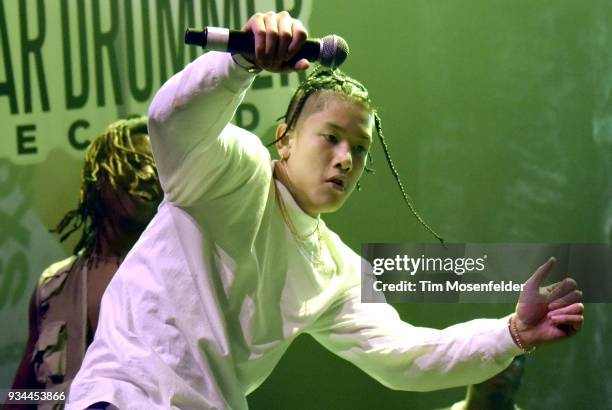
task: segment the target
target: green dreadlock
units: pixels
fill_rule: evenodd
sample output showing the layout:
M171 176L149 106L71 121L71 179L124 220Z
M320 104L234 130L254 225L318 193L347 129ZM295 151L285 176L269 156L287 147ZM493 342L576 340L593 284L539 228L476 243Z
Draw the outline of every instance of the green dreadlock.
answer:
M120 120L112 124L87 148L81 175L80 197L77 208L70 211L63 217L55 229L49 231L62 235L60 241L64 241L75 231L83 227L82 235L72 252L76 255L82 250L85 257L90 256L99 245L97 237L107 216L106 211L100 196L100 191L97 182L103 179L107 180L115 191L119 185L118 178L128 174L133 175L127 188L128 192L133 195L140 181L146 179L148 174L143 170L147 164L155 168L155 164L152 156L138 151L133 147L132 134L148 134L146 116L139 116Z
M268 147L283 139L289 130L295 126L308 98L315 93L323 91L331 91L347 97L364 105L374 115L375 128L384 152L385 158L402 194L404 200L412 213L421 224L437 239L444 245L444 239L435 232L424 220L416 210L401 181L400 176L391 157L383 132L381 119L369 96L368 92L364 85L347 75L339 69L329 69L319 65L298 87L291 100L284 116L277 120L284 120L287 126L282 134L278 138L268 145ZM365 166L366 173L374 173L372 157L368 152L367 161L369 166Z

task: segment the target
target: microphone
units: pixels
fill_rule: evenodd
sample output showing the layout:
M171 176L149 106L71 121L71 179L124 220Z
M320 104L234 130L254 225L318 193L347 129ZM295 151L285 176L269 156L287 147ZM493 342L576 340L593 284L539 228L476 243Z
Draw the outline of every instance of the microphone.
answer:
M205 49L254 56L255 52L255 45L253 33L208 26L203 30L188 28L185 34L185 44L194 45L198 45ZM323 66L334 69L340 66L345 60L349 53L349 48L347 43L342 37L335 35L329 35L319 39L309 39L303 44L301 48L288 63L292 65L301 59L305 58L310 61L317 61Z

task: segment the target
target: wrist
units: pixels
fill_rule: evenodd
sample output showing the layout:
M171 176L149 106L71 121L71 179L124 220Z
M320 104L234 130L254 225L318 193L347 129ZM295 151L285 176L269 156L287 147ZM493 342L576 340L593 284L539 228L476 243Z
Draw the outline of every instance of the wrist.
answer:
M516 314L515 314L510 317L508 324L508 329L513 340L516 345L522 350L526 353L530 353L536 349L536 346L532 343L528 333L528 327L522 323Z
M262 71L262 69L260 68L253 62L242 55L240 54L232 54L232 58L235 64L249 72L249 73L256 74Z

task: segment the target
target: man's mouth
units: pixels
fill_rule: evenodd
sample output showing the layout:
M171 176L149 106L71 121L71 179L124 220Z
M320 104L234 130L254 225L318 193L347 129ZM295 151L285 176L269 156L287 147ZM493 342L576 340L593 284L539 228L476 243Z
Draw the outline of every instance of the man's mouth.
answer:
M157 192L152 192L144 190L139 190L132 193L135 196L147 202L150 202L157 201L158 197Z
M149 193L141 191L139 191L134 193L135 196L146 201L150 201L153 199L151 195Z
M332 186L332 187L341 191L345 191L346 181L342 178L334 177L326 180L326 182Z

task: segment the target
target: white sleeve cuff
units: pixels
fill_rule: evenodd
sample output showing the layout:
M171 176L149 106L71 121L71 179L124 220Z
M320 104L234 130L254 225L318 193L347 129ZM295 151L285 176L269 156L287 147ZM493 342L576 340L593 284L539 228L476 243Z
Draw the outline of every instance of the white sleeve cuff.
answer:
M232 58L235 64L248 72L252 74L256 74L262 71L263 70L245 58L245 57L240 54L232 54Z

